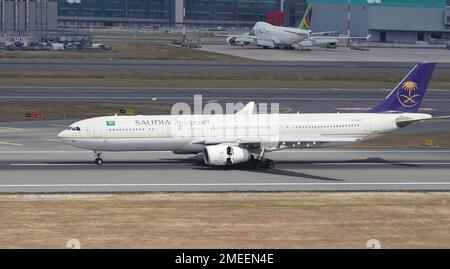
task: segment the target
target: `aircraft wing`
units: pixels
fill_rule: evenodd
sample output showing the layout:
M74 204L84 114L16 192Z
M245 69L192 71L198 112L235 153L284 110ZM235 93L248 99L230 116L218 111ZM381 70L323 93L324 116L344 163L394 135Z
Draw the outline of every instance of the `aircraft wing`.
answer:
M337 31L327 31L325 32L315 32L311 33L311 36L321 36L332 35L336 35L340 33Z
M228 39L243 40L251 42L256 42L258 38L257 37L246 34L242 34L244 35L228 35L227 37Z
M369 35L365 37L358 37L338 36L310 36L308 39L312 44L317 45L333 43L336 43L340 41L341 40L369 40L371 36L372 35Z
M322 144L331 143L350 143L359 141L364 138L361 136L325 135L303 135L299 136L289 135L283 135L279 137L268 136L252 137L246 137L242 139L211 139L201 140L193 142L194 144L213 145L225 144L246 145L250 145L258 147L261 147L261 145L273 145L273 147L277 147L281 144L286 144L287 145L291 144L308 143L316 144L318 143Z
M246 35L238 35L228 36L227 41L229 45L233 45L233 46L238 45L242 45L257 44L255 45L274 47L277 42L278 44L278 40L275 40L270 38L251 36L253 35L244 34Z
M361 137L357 136L342 136L336 135L332 136L326 135L303 135L299 136L291 135L282 135L275 139L273 137L253 138L246 138L239 141L240 144L246 144L271 143L274 141L278 141L281 143L322 143L343 142L355 142L361 140Z
M306 33L302 31L303 32L296 31L296 29L291 30L285 29L283 31L288 33L295 34L301 36L303 36L308 35Z

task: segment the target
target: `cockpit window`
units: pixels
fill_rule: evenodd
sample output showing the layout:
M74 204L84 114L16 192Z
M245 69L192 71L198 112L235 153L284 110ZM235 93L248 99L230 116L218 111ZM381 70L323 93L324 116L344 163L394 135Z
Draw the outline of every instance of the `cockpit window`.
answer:
M81 131L80 127L68 127L68 130L77 131Z

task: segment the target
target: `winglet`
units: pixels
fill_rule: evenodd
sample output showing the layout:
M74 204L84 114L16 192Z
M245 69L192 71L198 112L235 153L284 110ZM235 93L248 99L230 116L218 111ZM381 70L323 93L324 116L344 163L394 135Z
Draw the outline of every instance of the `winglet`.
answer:
M251 101L253 102L249 102L246 106L236 113L237 114L256 114L257 112L257 108L255 102Z

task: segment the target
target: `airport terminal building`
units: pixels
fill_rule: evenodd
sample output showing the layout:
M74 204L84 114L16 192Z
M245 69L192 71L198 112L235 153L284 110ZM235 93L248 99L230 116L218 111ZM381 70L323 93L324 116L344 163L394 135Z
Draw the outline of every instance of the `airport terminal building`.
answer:
M450 0L351 0L350 13L351 14L350 27L352 36L363 36L372 35L371 40L379 42L391 42L414 43L418 41L429 41L435 39L450 39ZM342 33L346 33L348 28L348 0L308 0L314 7L312 19L312 31L331 31L336 30Z
M372 41L385 42L401 42L414 43L418 41L429 41L435 39L450 39L450 0L317 0L171 0L58 0L58 24L60 28L83 27L145 27L153 25L181 25L214 27L215 26L238 27L245 26L250 27L257 21L267 21L267 13L271 11L284 11L284 25L296 27L304 13L308 3L313 4L314 8L312 19L312 31L337 31L346 35L348 27L348 3L350 2L351 25L350 30L352 36L365 36L372 34Z
M266 20L266 13L271 10L281 10L284 0L171 0L58 0L58 19L60 27L69 27L78 26L83 27L122 26L143 27L156 24L165 25L183 24L209 26L217 25L246 26L252 25L257 21Z
M252 27L256 21L269 21L269 12L277 12L284 17L284 25L297 27L308 5L312 4L314 9L312 17L312 30L316 32L335 31L346 35L348 27L348 11L350 5L350 32L352 36L363 36L372 35L371 40L379 42L391 42L414 43L421 41L427 41L450 39L450 0L311 0L149 0L0 0L0 28L3 33L25 34L37 31L53 31L57 29L73 29L103 27L142 27L186 25L193 27Z
M0 32L4 34L13 33L17 35L27 35L31 33L50 31L58 29L57 20L57 2L46 0L0 0Z

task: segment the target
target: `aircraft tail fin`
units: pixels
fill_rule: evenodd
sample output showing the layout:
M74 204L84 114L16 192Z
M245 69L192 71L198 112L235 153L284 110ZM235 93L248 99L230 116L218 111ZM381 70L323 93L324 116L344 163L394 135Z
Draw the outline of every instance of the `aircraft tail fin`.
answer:
M418 111L420 107L435 68L436 63L418 63L397 86L380 104L370 110L369 113L395 113L408 112L413 113Z
M299 28L302 30L309 30L311 29L311 25L312 13L313 9L311 4L309 4L305 13L300 23L300 24Z

